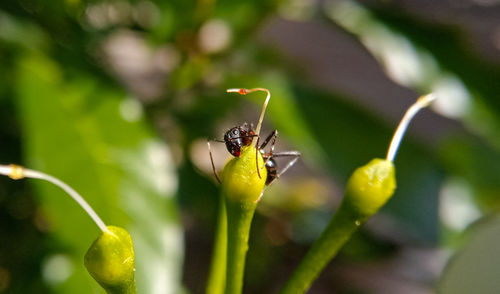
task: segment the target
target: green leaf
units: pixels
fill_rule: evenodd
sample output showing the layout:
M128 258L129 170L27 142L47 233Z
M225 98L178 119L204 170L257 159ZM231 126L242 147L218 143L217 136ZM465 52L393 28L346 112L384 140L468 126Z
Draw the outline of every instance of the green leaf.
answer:
M460 294L473 293L492 294L497 293L500 286L500 281L498 278L500 258L500 253L498 249L498 245L500 241L500 220L497 214L496 216L484 220L477 223L469 229L465 239L468 240L467 245L451 259L438 284L438 293L443 294Z
M90 75L78 72L69 75L62 67L45 56L30 54L20 58L17 69L17 97L22 128L26 166L44 171L65 181L84 196L106 224L124 226L133 237L136 253L136 274L139 293L175 293L179 284L182 255L182 238L174 197L177 181L167 145L154 134L141 116L141 106L122 92L98 82ZM36 187L39 195L40 208L47 215L52 235L67 248L65 254L69 256L74 270L67 280L53 286L55 293L104 293L85 271L83 265L84 254L99 233L95 225L79 206L57 188L46 183L37 183Z

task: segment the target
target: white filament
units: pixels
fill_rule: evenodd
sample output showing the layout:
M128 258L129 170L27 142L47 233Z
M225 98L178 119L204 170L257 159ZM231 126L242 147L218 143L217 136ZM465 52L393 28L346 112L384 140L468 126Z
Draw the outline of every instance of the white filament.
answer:
M414 116L422 109L428 106L432 101L436 99L436 96L432 93L421 97L407 110L395 132L392 138L390 146L388 150L386 160L393 161L395 157L402 139L407 129L409 124Z
M11 166L1 165L0 166L0 174L3 175L8 176L10 177L12 173L13 168Z
M266 99L262 107L262 110L255 131L256 136L253 138L252 143L255 146L257 143L258 137L260 133L261 128L265 113L268 104L271 97L271 95L270 91L264 88L260 88L244 89L230 88L232 89L227 89L227 92L235 92L240 94L245 95L252 92L259 91L263 91L267 93Z
M8 166L4 165L0 165L0 174L8 176L12 178L14 173L19 172L20 169L22 169L22 177L31 178L41 179L50 182L64 190L67 193L82 207L97 225L100 229L104 232L108 231L107 227L101 219L88 203L84 199L82 196L68 185L60 180L54 177L44 173L37 171L23 168L18 166L12 165Z

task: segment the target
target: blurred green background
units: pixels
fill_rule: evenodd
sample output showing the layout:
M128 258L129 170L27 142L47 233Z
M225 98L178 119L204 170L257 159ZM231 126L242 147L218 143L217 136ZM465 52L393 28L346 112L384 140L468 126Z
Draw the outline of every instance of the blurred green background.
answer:
M298 164L267 190L254 219L247 262L244 293L276 293L328 221L341 200L344 184L351 171L375 157L384 157L391 135L406 108L420 95L435 91L440 100L415 118L396 158L398 188L392 200L351 240L314 285L309 293L390 293L407 294L442 293L498 293L500 270L500 223L496 215L500 205L500 2L496 0L383 1L305 0L263 1L191 0L120 0L98 1L70 0L1 0L0 11L0 163L19 163L57 176L81 193L107 223L127 228L135 239L138 289L140 294L200 293L204 291L213 240L218 189L211 171L205 139L220 138L229 127L257 120L264 94L242 96L224 93L227 87L265 87L273 92L263 131L280 130L276 150L298 149L303 155ZM104 293L84 270L83 255L99 232L96 226L68 196L48 183L0 178L0 293ZM223 145L213 144L218 169L229 157Z

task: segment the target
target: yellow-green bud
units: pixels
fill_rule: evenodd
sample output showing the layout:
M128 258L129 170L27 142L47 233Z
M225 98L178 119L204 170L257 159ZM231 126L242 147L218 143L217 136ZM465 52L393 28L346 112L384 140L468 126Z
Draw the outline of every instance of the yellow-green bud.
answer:
M114 226L107 226L107 231L103 232L93 243L85 255L85 265L88 271L95 280L105 289L108 294L136 294L134 273L135 269L135 261L133 244L131 236L125 229Z
M261 153L256 151L255 147L251 146L246 146L242 148L240 157L232 158L225 166L222 172L222 189L223 193L231 202L250 203L254 203L258 201L265 186L267 175L267 171ZM260 177L257 171L257 166L256 155L257 155Z
M345 196L343 205L350 209L353 214L359 216L359 220L363 220L377 212L390 198L393 194L396 187L395 172L394 166L392 162L388 160L375 158L365 165L356 169L349 179L346 188Z

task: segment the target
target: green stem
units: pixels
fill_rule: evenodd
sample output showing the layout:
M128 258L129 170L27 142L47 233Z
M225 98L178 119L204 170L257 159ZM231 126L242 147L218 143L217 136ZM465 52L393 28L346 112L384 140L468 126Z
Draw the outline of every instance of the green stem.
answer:
M255 209L265 186L267 173L261 153L256 150L254 146L243 147L240 157L236 157L230 160L225 166L221 174L222 176L221 195L225 201L227 217L227 248L226 281L225 292L220 292L216 294L240 294L242 290L244 269L246 255L251 224ZM260 169L257 173L257 165Z
M300 294L305 293L310 286L329 262L338 252L359 226L380 209L393 194L396 184L394 167L391 161L380 159L374 159L367 164L355 170L347 182L346 191L342 203L330 222L319 238L315 242L281 292L281 294Z
M324 268L329 262L338 252L355 231L361 222L341 206L317 241L313 245L280 293L283 294L292 294L305 293L312 283L318 276Z
M386 159L375 158L365 165L356 169L347 182L345 195L340 207L320 237L314 244L284 287L280 294L304 294L310 286L329 262L333 258L361 224L378 211L392 196L396 187L395 172L393 161L402 138L411 120L419 110L429 105L435 98L435 94L429 94L421 97L407 110L392 139Z
M224 197L221 197L219 207L215 240L214 243L214 249L210 269L209 275L206 288L206 294L219 294L224 292L225 283L226 267L227 245L227 217L226 210L225 201Z
M245 261L248 246L249 234L252 220L256 207L256 203L248 202L243 203L239 202L233 202L226 198L228 231L227 256L227 270L225 294L239 294L242 292Z

